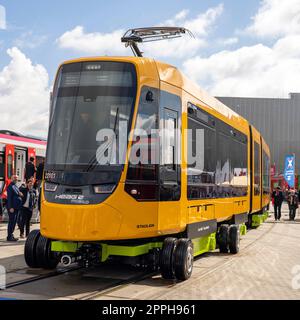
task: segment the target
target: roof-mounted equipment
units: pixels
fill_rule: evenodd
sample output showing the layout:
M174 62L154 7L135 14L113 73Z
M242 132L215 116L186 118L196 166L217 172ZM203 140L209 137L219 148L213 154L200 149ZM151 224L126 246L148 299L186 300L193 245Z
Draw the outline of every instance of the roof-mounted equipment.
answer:
M188 34L194 38L192 32L185 28L181 27L150 27L146 28L131 29L127 31L121 39L121 42L125 43L125 47L130 47L134 55L142 58L143 54L138 47L138 43L158 41L172 39L182 37L182 34Z

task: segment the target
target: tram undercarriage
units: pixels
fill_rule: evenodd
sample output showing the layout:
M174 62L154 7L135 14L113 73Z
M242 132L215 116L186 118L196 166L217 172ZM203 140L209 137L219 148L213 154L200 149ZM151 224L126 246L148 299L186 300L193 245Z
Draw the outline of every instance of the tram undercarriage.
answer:
M185 237L186 233L174 235L163 238L141 239L125 241L89 242L75 242L50 240L42 236L39 230L35 230L31 232L26 242L25 249L25 260L29 267L36 268L55 269L60 262L65 268L75 263L85 268L99 265L103 263L111 263L128 264L140 268L145 268L159 271L164 279L168 279L187 280L192 274L194 258L204 253L218 249L222 253L238 254L239 250L241 236L246 234L247 229L245 224L226 224L222 223L218 227L216 232L197 238L192 239Z

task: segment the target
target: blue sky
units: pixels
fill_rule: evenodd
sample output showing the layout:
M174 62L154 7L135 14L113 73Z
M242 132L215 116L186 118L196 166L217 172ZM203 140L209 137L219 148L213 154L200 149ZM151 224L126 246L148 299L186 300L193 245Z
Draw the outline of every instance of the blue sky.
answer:
M116 29L128 29L132 27L151 26L166 20L174 16L183 9L189 9L192 17L210 8L218 5L222 1L173 1L117 1L113 0L108 2L93 0L81 1L59 0L46 1L28 0L24 1L10 0L0 0L0 4L6 8L7 24L7 30L0 31L0 38L3 42L0 48L0 68L4 66L10 61L6 53L6 49L10 48L16 44L16 40L23 37L26 32L28 41L42 42L37 47L29 48L24 45L21 50L35 63L40 63L44 65L52 78L59 63L63 60L76 56L72 51L58 48L56 41L62 34L78 25L83 25L88 32L110 32ZM236 29L246 27L249 23L249 18L254 15L258 8L259 0L244 1L228 0L223 2L225 8L224 13L219 21L219 25L215 27L210 36L215 37L231 37ZM208 54L214 51L212 47L203 48L203 54ZM251 43L254 39L242 39L246 43ZM176 59L171 61L176 64Z
M147 56L173 64L209 93L216 96L275 97L288 98L290 92L300 92L300 0L283 1L279 0L212 0L184 1L178 0L128 1L118 1L112 0L108 2L93 0L80 1L62 0L43 1L31 0L22 1L12 0L0 0L0 127L27 133L46 135L48 122L49 94L58 65L65 60L76 57L102 55L132 55L130 49L125 49L119 39L128 28L161 25L173 25L187 27L194 33L195 39L186 37L168 42L152 43L142 48ZM7 16L4 22L4 10Z

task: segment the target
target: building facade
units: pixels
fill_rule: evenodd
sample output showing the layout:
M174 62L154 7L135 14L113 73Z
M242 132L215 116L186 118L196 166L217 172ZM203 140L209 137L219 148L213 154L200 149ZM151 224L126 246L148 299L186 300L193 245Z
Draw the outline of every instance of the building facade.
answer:
M271 163L276 165L276 173L278 174L283 173L285 157L288 154L295 154L296 158L296 173L300 175L300 93L290 93L289 98L285 99L269 98L254 98L232 97L216 97L223 103L244 117L258 129L261 133L270 147L271 153Z

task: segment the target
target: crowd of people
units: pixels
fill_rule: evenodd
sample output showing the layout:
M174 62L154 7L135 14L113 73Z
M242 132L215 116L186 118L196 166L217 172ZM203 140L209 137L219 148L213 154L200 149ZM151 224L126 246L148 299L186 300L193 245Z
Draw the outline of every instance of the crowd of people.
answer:
M280 221L281 217L281 208L284 201L286 201L288 205L289 209L289 219L290 221L294 221L296 216L296 212L299 206L300 198L300 189L297 193L296 189L292 188L289 189L284 192L282 190L279 186L273 191L272 196L272 201L274 208L274 215L275 221Z
M25 168L24 176L26 183L19 187L17 185L19 178L16 174L11 177L11 182L7 188L7 201L6 206L8 214L7 241L10 242L15 242L20 240L13 235L17 225L20 231L20 238L23 239L29 235L30 231L30 224L34 209L38 202L39 188L43 177L44 163L39 164L38 168L35 167L34 162L34 158L30 158L30 161L27 162Z

